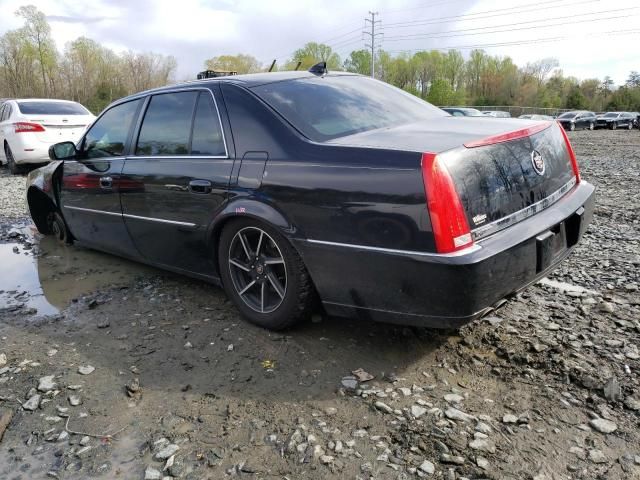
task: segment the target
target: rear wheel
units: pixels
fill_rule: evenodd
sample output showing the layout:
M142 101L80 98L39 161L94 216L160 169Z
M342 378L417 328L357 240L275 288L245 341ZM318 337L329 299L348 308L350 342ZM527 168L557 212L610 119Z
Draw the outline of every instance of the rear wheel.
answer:
M589 130L594 130L595 126L596 125L592 122L590 122L589 125Z
M617 128L617 124L616 122L612 122L610 125L610 129L612 130L616 130Z
M570 129L570 131L574 131L576 127L575 124L576 123L570 123L569 131Z
M313 304L314 292L310 277L300 257L290 244L281 234L271 227L250 219L234 220L225 226L220 238L218 256L219 269L225 290L242 314L251 322L265 328L276 330L287 328L310 316Z
M627 127L629 129L627 130L632 130L633 128L633 123L630 122Z
M50 232L50 235L54 236L60 244L67 245L72 243L72 237L64 219L61 214L57 211L52 211L47 215L48 232Z
M5 152L5 156L7 160L7 165L11 173L15 175L15 174L19 174L21 172L21 168L16 164L11 150L9 146L6 144L4 148Z

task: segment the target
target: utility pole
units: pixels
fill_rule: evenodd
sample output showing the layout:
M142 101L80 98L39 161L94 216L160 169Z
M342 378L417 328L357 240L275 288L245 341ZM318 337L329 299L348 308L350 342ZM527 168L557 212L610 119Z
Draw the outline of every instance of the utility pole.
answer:
M364 45L371 49L371 77L375 79L375 56L376 40L377 36L381 36L382 33L375 33L376 24L380 24L382 22L379 20L375 20L376 15L380 13L376 12L369 11L370 19L365 17L365 27L369 23L371 28L370 31L363 31L364 34L370 36L370 43Z

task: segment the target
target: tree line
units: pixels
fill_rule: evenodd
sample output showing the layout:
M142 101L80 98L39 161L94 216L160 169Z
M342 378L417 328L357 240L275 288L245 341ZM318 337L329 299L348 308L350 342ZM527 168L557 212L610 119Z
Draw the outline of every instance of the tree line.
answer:
M433 50L393 55L381 49L375 55L376 77L416 95L436 105L514 105L562 109L617 110L640 111L640 72L631 72L625 84L616 88L610 77L582 79L564 75L556 59L548 58L518 66L510 57L491 55L482 50L472 50L466 59L458 50L445 51ZM57 50L45 15L32 5L21 7L16 13L24 22L24 26L0 36L0 97L39 97L62 98L79 101L96 114L113 100L132 93L168 84L174 81L177 64L175 57L152 53L127 52L117 53L86 37L81 37L67 44L62 52ZM368 50L354 50L344 60L328 45L310 42L293 52L290 58L274 68L278 70L307 69L319 61L326 61L329 70L341 70L370 75L372 55ZM266 71L271 65L264 65L250 54L214 56L204 62L203 68L248 73Z

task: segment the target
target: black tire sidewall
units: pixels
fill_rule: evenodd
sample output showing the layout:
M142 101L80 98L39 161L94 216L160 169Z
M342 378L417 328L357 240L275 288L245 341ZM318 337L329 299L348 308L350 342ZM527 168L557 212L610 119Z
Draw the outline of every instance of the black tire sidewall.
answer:
M253 323L264 328L275 330L284 329L296 323L301 313L301 295L310 294L305 291L299 267L300 257L286 238L274 228L257 220L242 218L244 219L232 220L226 224L219 238L218 249L218 263L219 273L226 293L236 306L243 316ZM268 313L261 313L257 312L244 303L234 286L231 276L228 259L230 245L236 233L245 227L255 227L264 230L276 243L284 259L287 276L287 284L285 298L275 311Z
M70 232L63 217L58 211L54 211L49 214L48 221L48 227L51 235L55 236L58 243L62 245L68 245L72 243Z
M12 151L8 145L7 144L4 148L5 152L5 156L7 161L7 166L11 173L14 174L18 174L20 170L18 166L15 162Z

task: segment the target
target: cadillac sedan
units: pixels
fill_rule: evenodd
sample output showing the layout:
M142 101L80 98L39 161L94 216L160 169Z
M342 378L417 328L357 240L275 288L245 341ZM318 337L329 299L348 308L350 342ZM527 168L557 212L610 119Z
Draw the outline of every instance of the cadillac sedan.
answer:
M322 308L330 315L435 327L457 327L489 312L508 297L548 274L575 248L593 216L594 188L580 177L576 158L563 128L554 122L455 117L411 95L371 78L345 73L328 73L323 65L309 71L243 75L210 79L143 92L115 102L102 113L77 144L63 142L51 147L52 163L29 174L27 199L33 221L42 233L191 276L220 285L248 320L267 328L282 329L308 317L314 308Z

